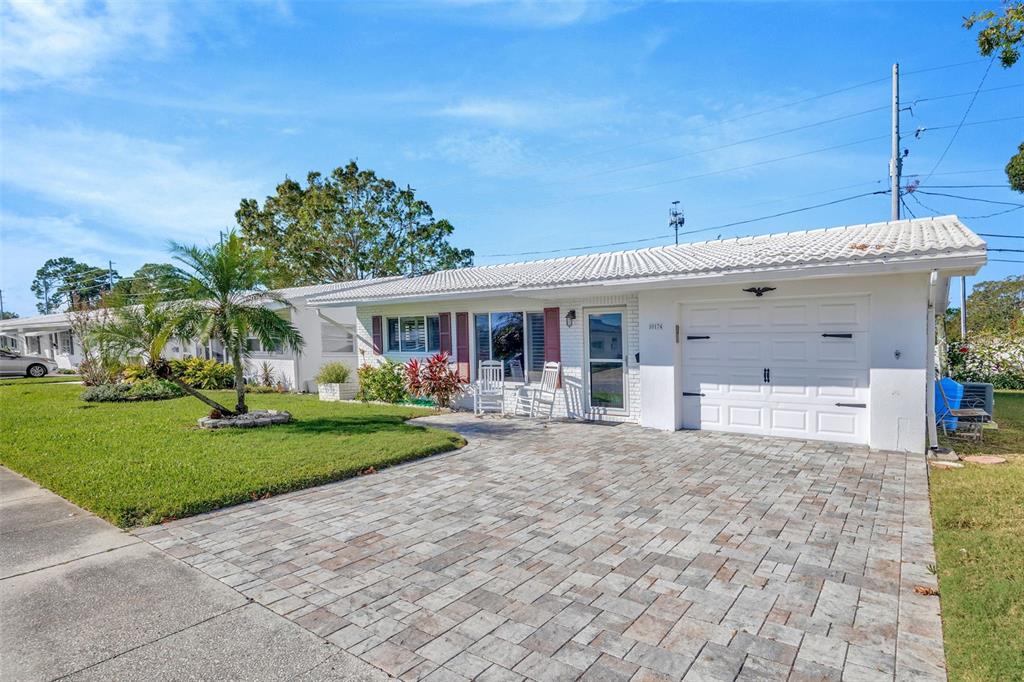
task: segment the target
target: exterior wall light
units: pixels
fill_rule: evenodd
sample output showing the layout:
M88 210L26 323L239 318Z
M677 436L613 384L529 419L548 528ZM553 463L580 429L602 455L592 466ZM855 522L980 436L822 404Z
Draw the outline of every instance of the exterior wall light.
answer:
M565 317L566 327L572 327L574 322L576 318L576 309L571 309L566 313Z

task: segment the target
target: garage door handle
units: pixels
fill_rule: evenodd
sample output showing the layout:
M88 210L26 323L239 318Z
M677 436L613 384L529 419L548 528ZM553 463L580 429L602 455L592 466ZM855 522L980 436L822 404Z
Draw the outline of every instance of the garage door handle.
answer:
M847 403L837 402L834 406L843 407L862 408L866 408L866 403Z
M685 392L685 391L681 394L685 397L705 397L705 393L691 392Z
M710 336L702 335L687 335L686 339L689 340L704 340L712 338Z
M823 333L821 337L830 338L847 338L852 339L852 333Z

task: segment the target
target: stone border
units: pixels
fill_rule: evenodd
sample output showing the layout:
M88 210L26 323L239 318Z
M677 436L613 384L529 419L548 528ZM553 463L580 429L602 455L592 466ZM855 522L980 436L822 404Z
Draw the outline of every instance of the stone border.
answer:
M292 416L288 411L265 410L259 410L236 416L232 416L216 419L209 417L204 417L197 420L200 428L207 429L234 428L252 428L287 423L292 420Z

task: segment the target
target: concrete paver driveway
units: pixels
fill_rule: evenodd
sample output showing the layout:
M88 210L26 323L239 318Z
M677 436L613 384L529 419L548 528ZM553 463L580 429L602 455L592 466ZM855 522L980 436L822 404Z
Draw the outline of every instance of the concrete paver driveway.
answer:
M694 432L662 433L631 426L530 422L455 414L425 420L463 432L471 443L463 450L367 476L139 531L138 535L386 672L407 679L449 680L588 679L600 680L747 679L945 679L938 597L914 594L915 585L935 586L924 457L824 443Z

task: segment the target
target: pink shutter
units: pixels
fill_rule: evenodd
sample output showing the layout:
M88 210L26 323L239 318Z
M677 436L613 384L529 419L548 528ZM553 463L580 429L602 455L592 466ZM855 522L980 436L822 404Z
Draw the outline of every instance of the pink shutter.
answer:
M464 312L456 313L456 347L457 369L459 375L463 380L468 382L470 378L469 323L468 313Z
M376 315L372 317L372 334L373 352L378 355L383 354L383 325L382 316Z
M449 312L439 313L439 332L440 352L451 355L452 350L451 337L451 317Z

